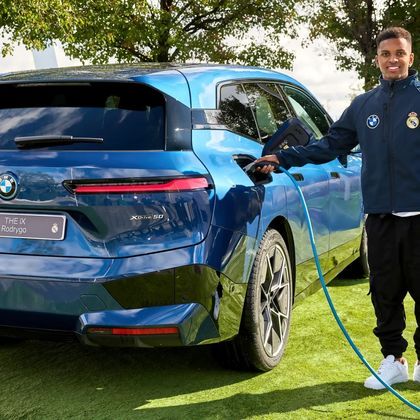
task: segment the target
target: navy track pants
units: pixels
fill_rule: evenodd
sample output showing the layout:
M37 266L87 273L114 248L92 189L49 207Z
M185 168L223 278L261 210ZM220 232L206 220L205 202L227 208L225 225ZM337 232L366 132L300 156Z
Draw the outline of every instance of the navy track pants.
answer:
M401 217L390 214L369 214L366 221L366 230L368 241L368 259L370 270L370 287L371 297L375 312L377 324L373 331L379 339L381 346L381 351L384 356L393 355L397 358L402 356L407 347L407 342L402 335L406 325L405 309L403 302L408 292L415 302L415 315L417 323L417 328L414 334L414 342L418 360L420 360L420 228L420 216Z

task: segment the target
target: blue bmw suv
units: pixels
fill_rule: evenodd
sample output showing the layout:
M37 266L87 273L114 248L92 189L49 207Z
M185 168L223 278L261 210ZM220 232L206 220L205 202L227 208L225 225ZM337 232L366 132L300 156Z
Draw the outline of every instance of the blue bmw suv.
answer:
M327 132L332 119L302 84L283 74L263 69L238 66L198 65L110 65L4 74L0 78L0 334L5 338L43 338L76 339L87 345L147 347L217 344L218 351L231 366L269 370L279 363L288 339L292 306L319 287L304 216L295 188L284 173L265 175L243 169L261 155L265 142L291 117L299 118L315 140ZM323 165L308 165L290 170L303 190L314 226L316 241L326 279L330 280L351 263L364 258L363 219L360 186L361 158L356 152Z

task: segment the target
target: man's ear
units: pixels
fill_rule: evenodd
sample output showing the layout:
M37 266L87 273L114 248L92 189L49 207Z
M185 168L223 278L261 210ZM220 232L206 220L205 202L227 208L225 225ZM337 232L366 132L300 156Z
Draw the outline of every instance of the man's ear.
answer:
M409 66L411 67L414 61L414 53L411 53L410 55Z
M379 66L378 60L378 56L376 55L375 54L374 62L376 67L378 68Z

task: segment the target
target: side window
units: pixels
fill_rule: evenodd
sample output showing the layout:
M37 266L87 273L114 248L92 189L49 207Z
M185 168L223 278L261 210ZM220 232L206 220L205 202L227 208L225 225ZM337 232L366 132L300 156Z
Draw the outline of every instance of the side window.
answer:
M291 116L289 111L285 103L276 90L274 85L260 83L256 84L247 84L244 86L252 109L254 111L255 117L260 134L262 140L272 135L279 127L283 122Z
M305 93L293 87L287 86L283 86L283 90L285 93L298 118L302 120L305 124L314 134L316 138L320 138L328 132L329 124L326 115L312 99Z
M220 103L219 107L222 112L223 123L232 131L257 139L259 138L258 133L248 99L241 85L237 84L238 85L230 85L222 86L220 94Z

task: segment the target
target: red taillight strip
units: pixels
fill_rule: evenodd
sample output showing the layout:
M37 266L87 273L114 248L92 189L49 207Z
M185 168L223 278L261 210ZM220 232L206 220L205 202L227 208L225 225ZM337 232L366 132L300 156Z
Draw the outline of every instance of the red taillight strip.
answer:
M88 328L87 332L92 334L127 335L159 335L178 334L179 332L178 327L168 327L146 328L117 328L98 327L94 328Z
M171 192L201 189L208 188L209 186L207 179L203 177L198 177L194 178L185 178L175 179L158 183L156 182L125 184L119 185L116 183L89 185L75 185L73 188L73 192L77 194L106 193L126 193L149 192Z

